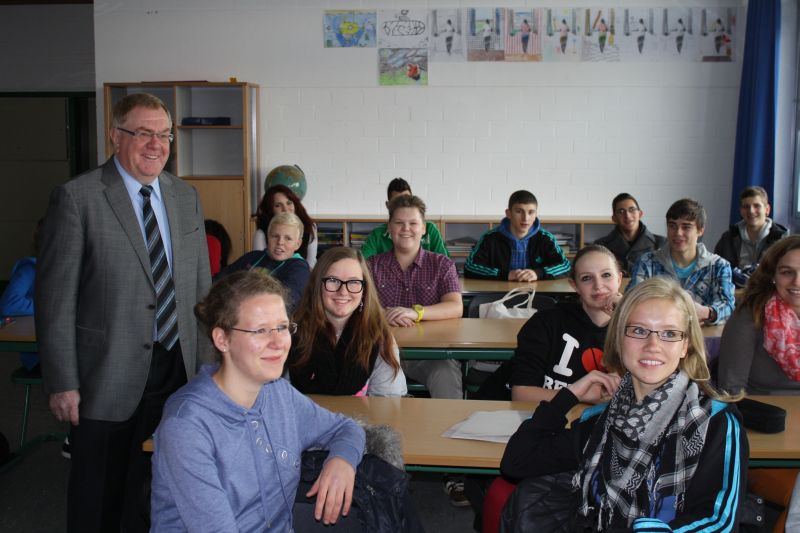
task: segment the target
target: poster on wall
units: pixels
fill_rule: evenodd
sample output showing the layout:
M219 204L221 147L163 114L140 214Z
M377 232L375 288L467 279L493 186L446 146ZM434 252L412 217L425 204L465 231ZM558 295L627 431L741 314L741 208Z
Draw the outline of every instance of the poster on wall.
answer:
M590 8L582 10L582 32L581 57L582 61L597 62L616 62L620 60L620 49L617 43L617 15L618 9L605 7L603 8Z
M719 62L734 61L734 42L733 37L736 21L736 8L706 8L700 9L700 57L703 62Z
M427 49L429 32L427 20L428 9L394 9L378 11L378 48L400 48Z
M619 8L621 15L621 30L618 40L622 60L630 62L641 61L657 61L663 59L662 48L662 39L659 31L661 24L656 23L656 8ZM662 17L659 12L659 22Z
M544 31L542 39L543 60L550 62L572 62L579 61L581 57L581 46L582 40L580 36L582 28L578 13L583 11L576 8L545 8L543 17Z
M416 48L380 48L378 56L379 86L397 86L401 85L412 86L426 86L428 82L428 49Z
M495 8L470 8L465 10L465 17L467 48L467 61L503 61L504 57L503 20L502 13L505 9Z
M698 55L697 42L697 19L692 8L663 8L661 26L662 57L667 61L695 61Z
M377 16L375 11L351 10L325 10L323 18L323 39L325 48L349 48L353 47L376 48L376 20Z
M510 8L504 10L505 41L504 46L506 61L541 61L542 57L541 34L541 9Z
M428 49L430 62L466 62L466 51L462 10L455 8L449 9L431 9L428 19L430 35Z

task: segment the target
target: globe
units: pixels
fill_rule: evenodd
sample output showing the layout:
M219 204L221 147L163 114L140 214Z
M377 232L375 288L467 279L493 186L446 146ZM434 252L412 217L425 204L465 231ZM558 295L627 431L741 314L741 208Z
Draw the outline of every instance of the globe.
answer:
M299 166L295 165L281 165L272 169L265 178L264 187L264 191L275 185L284 185L294 192L302 201L307 191L307 184L305 174Z

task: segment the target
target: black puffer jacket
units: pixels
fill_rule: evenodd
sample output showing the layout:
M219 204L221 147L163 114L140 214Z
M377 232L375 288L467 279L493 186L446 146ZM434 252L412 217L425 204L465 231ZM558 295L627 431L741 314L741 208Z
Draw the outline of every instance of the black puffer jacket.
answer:
M353 497L353 504L364 527L364 532L375 533L411 533L424 532L424 527L420 521L408 491L409 476L403 471L372 454L366 454L357 468ZM305 451L302 456L301 479L296 495L295 502L301 503L309 501L305 496L319 475L328 452L323 450Z

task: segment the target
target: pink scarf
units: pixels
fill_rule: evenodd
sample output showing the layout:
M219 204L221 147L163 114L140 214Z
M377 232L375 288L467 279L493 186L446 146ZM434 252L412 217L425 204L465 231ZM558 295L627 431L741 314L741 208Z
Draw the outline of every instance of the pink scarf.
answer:
M764 348L777 363L788 377L796 381L800 381L800 319L789 305L776 294L770 298L765 306L763 331L764 335Z

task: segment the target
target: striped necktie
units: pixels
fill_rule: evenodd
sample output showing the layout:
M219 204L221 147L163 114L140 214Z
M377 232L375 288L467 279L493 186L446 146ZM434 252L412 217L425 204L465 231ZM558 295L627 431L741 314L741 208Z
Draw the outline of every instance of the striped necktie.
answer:
M145 184L139 191L143 198L143 215L147 246L153 279L155 286L157 306L156 315L156 328L157 340L168 350L172 349L178 339L177 311L175 297L175 290L164 246L159 229L158 223L152 208L150 198L154 187Z

